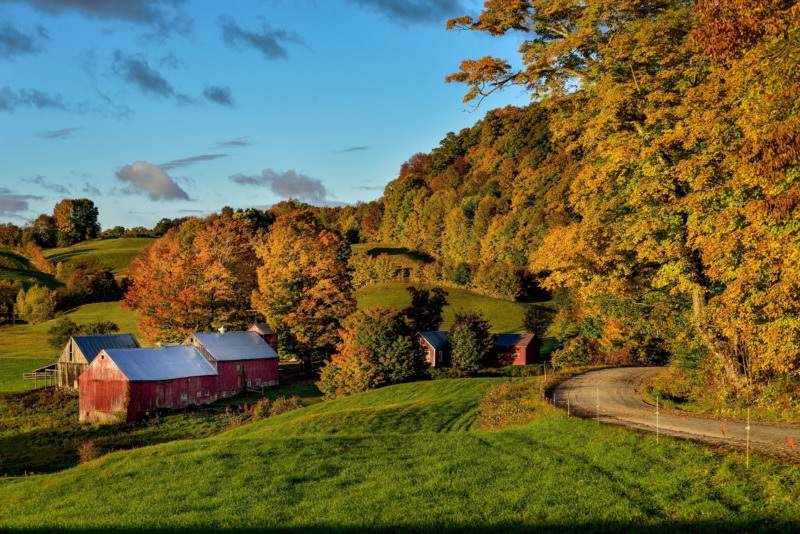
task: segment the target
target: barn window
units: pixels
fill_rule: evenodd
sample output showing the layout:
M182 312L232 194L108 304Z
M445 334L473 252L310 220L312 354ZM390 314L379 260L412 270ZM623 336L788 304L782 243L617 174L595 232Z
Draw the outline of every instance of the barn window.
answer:
M210 396L210 392L209 390L205 390L205 396L208 397Z
M237 371L241 370L241 365L239 364L237 364L236 369Z
M518 352L517 351L514 355L514 359L519 359L520 356Z
M191 378L187 378L187 382L191 382Z
M197 397L201 397L202 396L202 392L198 390L196 394Z
M222 391L222 395L223 397L227 396L227 391L225 390Z
M105 359L105 355L101 355L101 359Z
M247 381L247 387L251 387L251 381Z
M256 379L255 383L257 387L258 386L260 385L260 379Z

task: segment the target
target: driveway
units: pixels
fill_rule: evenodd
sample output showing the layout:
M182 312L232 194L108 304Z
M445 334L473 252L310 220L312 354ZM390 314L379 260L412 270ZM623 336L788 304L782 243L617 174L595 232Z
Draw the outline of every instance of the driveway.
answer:
M558 407L566 410L569 402L570 413L585 418L597 419L601 422L626 426L652 432L695 440L705 442L745 448L747 441L747 421L740 419L692 415L688 412L660 409L657 415L654 403L646 402L638 391L643 381L663 370L657 367L637 367L633 368L614 368L588 372L566 380L553 390L553 396ZM750 449L778 457L800 460L800 425L792 424L758 422L751 420L749 436Z

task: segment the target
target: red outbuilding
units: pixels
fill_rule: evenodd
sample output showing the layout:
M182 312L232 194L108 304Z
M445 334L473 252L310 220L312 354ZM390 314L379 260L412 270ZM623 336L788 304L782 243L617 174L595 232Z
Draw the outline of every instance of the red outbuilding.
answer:
M255 323L247 330L250 332L254 332L261 336L270 347L277 351L278 345L278 338L277 334L270 329L266 324L262 323Z
M218 389L222 397L236 394L248 388L276 385L279 379L278 364L278 355L257 332L248 331L245 332L195 333L189 336L182 344L196 346L206 359L216 370L219 376Z
M495 345L498 355L498 362L502 365L525 365L541 362L540 353L541 343L537 337L531 334L495 334Z
M443 331L427 331L425 332L418 332L417 337L420 344L427 353L427 363L432 367L441 367L450 365L449 350L449 346L447 332Z
M177 409L193 404L211 403L218 399L217 389L218 373L195 346L170 346L164 347L129 349L103 349L79 377L80 395L80 420L94 423L115 422L128 422L140 419L146 412L162 408Z

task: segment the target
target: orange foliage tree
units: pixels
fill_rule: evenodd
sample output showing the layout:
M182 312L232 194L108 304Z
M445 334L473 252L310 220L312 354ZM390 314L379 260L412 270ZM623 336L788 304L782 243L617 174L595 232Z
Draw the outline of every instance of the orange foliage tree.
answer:
M231 219L220 219L205 221L198 219L189 219L177 228L172 228L161 238L142 252L132 264L129 276L132 282L123 302L123 306L139 313L138 325L144 336L153 341L179 341L192 332L202 332L219 328L240 329L248 325L248 312L250 295L256 286L255 255L251 243L252 236L245 222Z

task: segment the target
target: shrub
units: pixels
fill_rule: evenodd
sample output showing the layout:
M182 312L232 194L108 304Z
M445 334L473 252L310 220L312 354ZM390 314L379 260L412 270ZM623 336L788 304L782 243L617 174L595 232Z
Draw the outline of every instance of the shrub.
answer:
M270 398L262 398L252 407L252 411L253 417L255 421L268 418L270 414Z
M289 398L283 397L273 400L269 409L269 416L275 416L303 407L300 398L296 395Z
M597 363L599 359L599 349L596 340L588 338L582 334L564 343L562 347L553 352L551 356L551 360L554 367L558 368L587 365Z
M79 464L83 464L96 459L103 455L102 449L93 441L89 441L84 443L78 447L77 451L79 458Z

